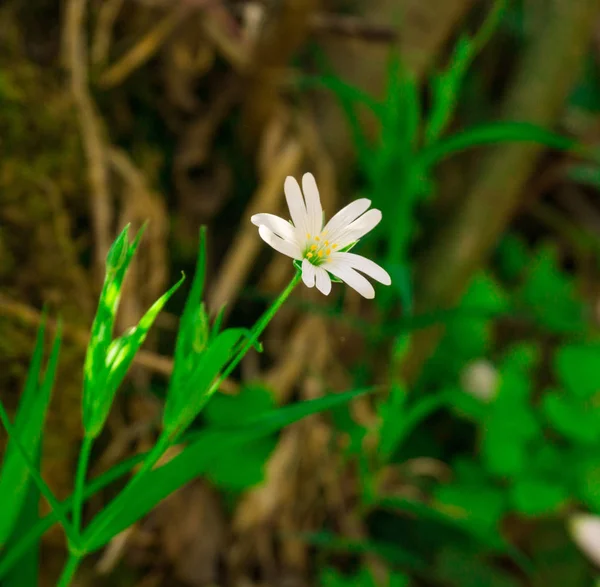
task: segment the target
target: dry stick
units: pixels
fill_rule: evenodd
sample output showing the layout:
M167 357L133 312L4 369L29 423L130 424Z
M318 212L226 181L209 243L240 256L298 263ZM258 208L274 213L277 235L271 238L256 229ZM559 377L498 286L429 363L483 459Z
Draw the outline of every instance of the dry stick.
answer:
M98 17L91 48L91 62L95 65L104 65L108 59L113 34L114 24L121 10L124 0L105 0L99 7Z
M103 130L87 85L88 81L87 70L87 49L84 33L86 0L69 0L67 4L64 28L64 44L66 65L70 74L70 82L78 117L85 153L88 160L88 172L92 195L92 219L96 241L95 258L97 270L102 267L111 242L112 209L108 184L108 177L103 138Z
M27 305L0 294L0 314L17 319L23 323L38 328L42 318L41 313ZM153 372L166 376L171 374L173 367L173 359L144 350L139 350L134 359L135 363ZM63 329L63 339L71 341L84 349L88 346L89 339L88 333L75 327L65 325ZM220 388L224 393L236 393L238 389L237 384L228 378L223 383ZM56 321L47 318L47 328L53 331L57 329Z
M276 159L265 180L261 185L248 206L243 218L242 225L230 247L227 255L223 262L223 268L220 272L218 280L209 295L208 306L211 312L216 312L225 302L230 307L251 270L253 262L258 254L262 245L255 226L250 223L251 215L258 212L268 212L276 210L278 203L281 198L283 184L286 176L294 173L302 159L302 149L296 141L292 140L284 148L280 156Z
M531 144L515 144L497 147L485 160L471 190L454 217L444 223L444 228L419 263L416 292L418 310L443 308L457 302L474 274L484 263L518 207L523 189L535 166L544 147ZM556 120L576 78L584 54L589 45L600 10L599 0L554 0L549 8L547 21L526 50L503 107L503 119L524 121L550 127ZM440 328L423 331L415 336L411 350L402 370L410 381L416 376L438 342L441 332Z
M189 11L182 9L178 9L170 12L129 51L119 60L105 71L101 76L99 80L99 86L106 89L118 85L134 71L153 57Z

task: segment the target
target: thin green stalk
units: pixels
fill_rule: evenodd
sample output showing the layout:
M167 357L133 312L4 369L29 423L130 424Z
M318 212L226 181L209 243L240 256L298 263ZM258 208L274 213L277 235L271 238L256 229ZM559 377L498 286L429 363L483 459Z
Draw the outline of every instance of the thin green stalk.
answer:
M67 561L64 567L60 577L57 583L57 587L69 587L79 565L81 558L77 555L70 553Z
M223 381L235 368L249 349L253 346L272 318L292 292L301 279L301 273L298 271L285 289L260 318L253 328L251 336L247 339L246 343L227 367L211 386L205 397L207 401L216 392ZM179 434L170 438L165 435L161 436L136 475L119 495L116 499L121 498L125 493L134 490L147 472L151 470L171 444L175 442ZM108 511L91 534L83 538L82 553L86 552L87 546L107 527L109 523L117 517L120 512L119 507Z
M53 526L57 522L55 513L51 512L31 526L17 542L11 542L8 548L2 552L0 560L0 580L27 551L35 541ZM124 461L115 466L105 473L91 480L89 484L84 489L84 498L87 499L128 472L147 455L139 454ZM59 504L66 514L72 507L74 498L71 496Z
M217 390L224 380L228 377L248 351L256 342L275 314L287 299L301 279L301 271L297 272L286 288L280 295L264 313L259 320L253 327L251 336L247 339L245 344L228 366L211 386L210 391L207 395L207 400Z
M254 345L273 317L290 295L301 279L302 275L300 271L298 271L285 289L272 303L259 319L252 329L250 336L247 338L241 348L220 375L215 380L201 399L199 406L201 410L204 406L217 391L223 382L237 366L248 351ZM171 432L171 442L175 443L184 431L184 429Z
M32 479L42 494L48 502L64 529L67 536L74 544L78 544L78 538L71 524L66 517L60 504L37 470L37 469L28 455L26 450L18 437L5 409L1 401L0 404L0 419L10 438L15 444L27 466Z
M83 543L78 554L81 556L87 553L87 547L99 533L107 527L107 525L117 517L120 512L119 508L109 510L110 506L118 500L126 493L133 491L138 485L143 478L157 463L171 444L171 442L167 435L162 434L159 438L147 457L143 462L141 467L115 499L115 500L108 505L106 509L98 515L101 516L106 512L94 530L89 536L83 535Z
M81 523L83 504L83 494L85 483L87 470L93 443L93 438L86 434L83 439L79 455L75 481L73 509L73 523L75 531L79 534L81 533Z

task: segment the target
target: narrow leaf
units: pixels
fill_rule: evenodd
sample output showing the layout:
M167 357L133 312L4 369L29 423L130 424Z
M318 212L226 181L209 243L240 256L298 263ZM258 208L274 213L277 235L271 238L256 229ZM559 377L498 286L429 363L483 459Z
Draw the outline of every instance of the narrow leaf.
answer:
M523 142L543 145L557 150L574 151L583 151L583 147L574 140L558 134L531 123L523 122L517 122L501 121L477 126L444 139L424 149L420 154L417 160L420 165L426 168L435 164L452 155L470 148L507 142Z
M33 459L39 448L41 437L57 366L61 340L61 325L59 321L45 377L40 386L39 381L43 351L44 325L43 321L39 329L35 348L19 410L15 420L14 429L27 455ZM29 469L12 437L9 441L0 475L0 503L2 503L2 515L0 515L0 545L4 544L12 531L28 491Z
M183 277L155 302L141 319L137 326L131 329L123 336L112 342L107 349L104 383L102 388L96 386L93 397L87 397L87 410L84 410L84 427L87 435L94 438L100 434L112 405L116 391L123 380L157 316L171 297L184 281L185 277Z
M148 473L143 485L143 490L124 491L89 525L84 534L83 539L86 549L91 552L100 548L114 536L138 520L170 494L196 477L205 473L212 461L232 448L273 433L290 424L310 415L342 405L360 395L370 392L372 389L361 389L307 401L263 414L250 421L239 429L208 430L199 434L195 441L165 465ZM112 517L113 521L104 528L103 516Z
M217 376L232 357L233 351L245 331L241 329L228 329L219 334L201 356L193 372L188 376L187 380L177 387L170 387L163 415L163 427L170 436L182 432L193 420L198 414L208 399L207 393L211 385Z

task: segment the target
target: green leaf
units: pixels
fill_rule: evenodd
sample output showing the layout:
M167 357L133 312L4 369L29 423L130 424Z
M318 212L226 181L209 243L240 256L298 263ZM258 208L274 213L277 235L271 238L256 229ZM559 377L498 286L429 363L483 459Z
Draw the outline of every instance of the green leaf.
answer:
M600 461L599 461L596 447L590 447L590 453L580 457L582 451L579 445L576 452L579 457L579 462L575 462L574 467L577 477L576 482L577 490L577 496L594 512L600 512Z
M554 357L554 370L560 381L565 387L567 391L577 398L585 400L592 398L600 393L600 344L569 344L558 349Z
M552 427L567 438L578 443L593 444L600 441L600 412L598 408L589 410L584 405L572 398L555 391L545 393L542 403L542 410Z
M273 435L268 437L257 439L237 448L232 449L213 461L206 474L212 483L225 490L239 491L256 485L264 480L264 467L277 442L276 437ZM268 390L260 385L250 385L242 388L240 392L234 396L222 394L216 394L207 405L203 413L206 421L212 427L228 427L232 428L243 425L249 421L275 408L272 396Z
M375 580L368 569L363 567L352 575L345 575L340 573L332 568L325 568L321 573L319 584L323 587L377 587Z
M506 7L506 0L497 0L489 14L476 35L472 38L466 35L460 36L454 47L450 61L445 70L433 78L431 85L431 91L433 98L432 111L425 129L425 144L430 145L441 136L451 118L454 113L468 69L476 55L482 48L498 25Z
M44 331L45 319L38 330L36 342L24 390L14 425L14 429L28 457L33 460L39 449L46 415L54 382L60 350L62 326L59 321L46 371L43 379L40 383L40 376L43 351ZM30 477L29 468L14 440L9 439L0 475L0 502L2 506L0 516L0 546L4 544L14 527L29 489Z
M241 425L275 408L275 403L271 393L262 384L246 384L236 395L216 394L207 405L203 413L206 422L212 426L233 427Z
M568 178L576 182L596 189L600 189L600 167L598 164L590 163L580 163L578 164L574 164L569 167L567 174Z
M509 352L500 367L500 386L495 402L491 404L485 423L485 431L482 444L482 458L487 470L494 475L511 477L518 474L528 465L528 443L541 435L540 427L535 417L531 404L531 370L535 364L537 358L535 350L527 345L516 345Z
M558 483L545 479L538 478L526 475L515 480L511 488L511 499L514 506L518 512L528 516L537 516L547 514L555 513L558 508L567 501L569 495L567 489Z
M93 389L84 401L84 426L87 436L94 438L100 434L107 418L117 390L122 382L156 318L170 298L185 280L183 275L180 280L156 301L147 311L136 326L130 329L123 335L110 343L106 351L104 374L102 387L95 384Z
M438 507L453 517L461 519L467 524L482 533L487 533L497 528L506 508L506 499L503 491L499 488L492 486L465 484L459 481L452 484L439 486L435 491L435 495Z
M115 320L120 300L123 280L143 234L144 227L139 231L131 246L128 241L128 235L129 225L127 225L115 240L107 256L105 279L91 331L90 341L87 348L83 373L83 417L84 427L88 433L88 427L95 429L102 413L110 408L110 403L106 407L107 401L104 394L111 395L112 391L107 389L106 382L108 376L107 361L107 354L111 344ZM99 411L99 416L94 414Z
M163 427L169 436L178 434L187 428L198 415L209 399L210 386L232 357L237 344L246 333L245 329L227 329L216 336L207 349L202 353L194 369L179 387L170 387L163 414Z
M548 246L540 248L537 252L523 284L517 294L518 298L540 325L552 332L560 334L581 332L585 328L584 315L584 308L572 278L568 276L560 269L555 248Z
M32 543L19 561L19 564L15 565L6 576L2 584L5 587L16 587L33 586L38 585L39 578L40 558L40 542L39 538ZM10 544L17 542L24 534L26 529L35 523L38 519L38 515L40 496L39 490L34 483L29 482L27 492L13 532L10 537ZM33 461L39 472L40 464L40 451L38 446L37 455L33 456Z
M396 544L378 540L359 540L351 539L328 532L322 531L318 532L301 534L300 539L325 551L356 554L375 554L397 565L401 565L414 570L422 570L426 569L426 562L413 553L403 549Z
M494 324L491 316L509 308L506 295L498 283L488 273L482 272L474 276L460 303L460 307L443 321L445 326L445 333L439 346L424 375L426 379L435 377L435 382L453 380L457 380L466 363L489 355L493 338L493 332Z
M522 583L505 571L495 568L480 557L469 552L464 552L450 545L438 555L435 566L437 573L444 579L444 583L456 587L517 587Z
M508 233L502 239L497 251L498 261L503 278L508 281L513 281L522 276L530 261L530 256L529 251L522 238L512 233Z
M90 523L83 536L84 545L89 552L99 549L113 537L139 519L175 490L197 477L204 474L215 460L235 448L243 446L252 441L267 436L296 421L313 414L336 407L370 391L362 389L303 402L266 413L251 420L241 428L217 431L209 430L198 435L196 440L170 461L161 467L150 471L144 479L143 488L130 491L125 490ZM105 528L103 520L105 516L113 521Z
M174 365L169 385L169 390L179 387L183 384L183 380L189 376L196 362L207 346L210 336L209 319L202 299L205 279L206 263L206 228L202 226L200 233L196 268L192 285L185 304L179 327L174 355Z
M265 477L265 466L277 443L276 435L249 441L243 446L235 447L221 455L219 459L212 461L205 473L206 477L217 487L223 490L238 492L248 489L263 482Z
M421 151L418 158L418 163L425 168L429 168L450 156L471 148L508 142L523 142L543 145L558 150L577 152L583 150L578 142L533 124L525 122L498 121L482 125L469 129L437 142Z
M10 546L3 551L0 560L0 580L4 577L25 554L30 550L40 537L52 527L59 520L53 511L31 525L23 528L23 538L14 544L11 540ZM120 478L141 462L146 455L141 452L116 465L106 472L91 480L84 490L84 495L86 499L94 495L104 488ZM73 504L73 495L59 504L67 514Z
M380 431L380 447L378 451L384 462L391 460L395 451L399 449L402 444L419 424L433 413L452 404L453 395L442 392L438 394L417 399L407 406L405 405L406 389L397 383L392 389L387 401L379 406L379 412L382 423Z

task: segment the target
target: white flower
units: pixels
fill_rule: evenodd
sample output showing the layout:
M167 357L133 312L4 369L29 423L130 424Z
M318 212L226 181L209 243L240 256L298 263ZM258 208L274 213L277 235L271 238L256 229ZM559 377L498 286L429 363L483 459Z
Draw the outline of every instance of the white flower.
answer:
M600 567L600 517L589 514L575 514L569 519L568 528L574 541L587 557L596 565Z
M323 213L319 193L314 176L307 172L302 178L302 191L295 178L288 176L283 186L291 217L289 222L275 215L263 213L252 216L251 222L259 227L259 234L264 241L277 251L301 263L303 281L310 288L315 286L326 296L331 292L331 275L344 282L366 298L372 299L375 295L374 288L362 273L385 285L391 285L391 278L383 268L367 258L346 251L380 222L383 214L377 209L368 210L371 200L359 199L349 204L332 217L323 227Z
M469 363L461 373L461 383L464 391L486 403L490 402L497 396L499 384L499 374L495 367L490 361L483 359L479 359Z

